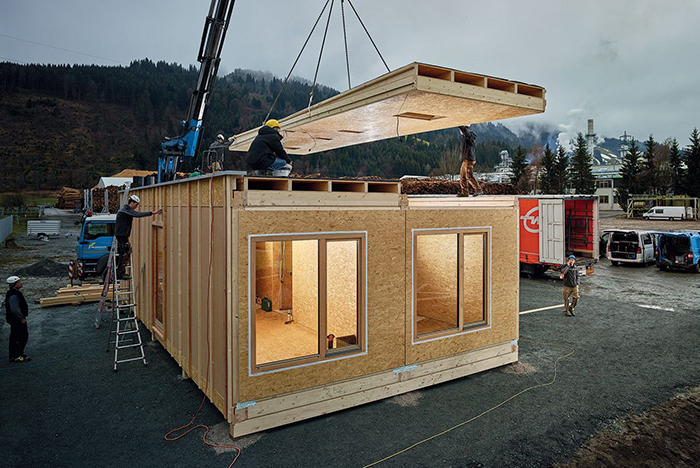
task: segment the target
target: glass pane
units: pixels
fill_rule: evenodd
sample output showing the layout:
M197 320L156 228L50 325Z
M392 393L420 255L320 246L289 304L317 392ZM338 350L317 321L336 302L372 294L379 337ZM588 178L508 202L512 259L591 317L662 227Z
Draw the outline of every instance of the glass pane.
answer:
M328 241L326 245L327 259L327 334L326 345L328 350L358 345L358 283L359 279L358 260L358 241L354 240L347 241Z
M255 259L256 317L255 327L256 349L256 364L263 364L318 354L318 240L302 240L300 241L275 241L255 243Z
M463 237L464 280L463 285L463 312L464 326L485 320L484 294L485 288L484 279L484 270L485 266L484 257L485 234L472 235L466 234Z
M416 236L416 244L414 270L415 276L415 297L416 323L418 335L458 328L458 234L442 234L440 235L422 235Z

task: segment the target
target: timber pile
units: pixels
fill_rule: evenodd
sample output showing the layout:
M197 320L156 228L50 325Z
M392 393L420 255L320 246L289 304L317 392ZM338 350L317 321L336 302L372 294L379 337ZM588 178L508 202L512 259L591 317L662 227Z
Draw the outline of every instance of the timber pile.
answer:
M116 213L120 208L120 197L119 192L120 188L113 186L103 188L92 188L93 206L93 212L98 213L102 212L104 205L104 193L106 189L108 193L108 203L109 213Z
M90 284L85 284L78 286L68 286L58 289L55 297L42 298L37 301L42 307L46 307L64 305L78 305L90 302L98 302L101 297L103 285L95 283ZM111 284L108 291L111 297L112 288Z
M56 206L60 209L72 209L78 206L82 206L83 195L81 190L68 187L63 187L58 197L57 204Z
M402 182L402 193L410 195L454 194L455 195L460 192L460 185L458 181L450 181L438 179L407 179ZM485 195L517 195L522 194L516 187L511 184L495 183L481 183L482 189ZM473 193L471 186L469 193Z

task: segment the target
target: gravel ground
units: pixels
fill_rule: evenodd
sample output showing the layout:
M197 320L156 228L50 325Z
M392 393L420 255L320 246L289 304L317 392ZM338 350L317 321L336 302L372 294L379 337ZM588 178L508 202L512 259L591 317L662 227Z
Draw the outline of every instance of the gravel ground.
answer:
M697 435L698 407L695 388L700 384L700 316L697 309L700 275L660 271L653 267L613 268L603 259L592 276L584 278L576 317L566 318L560 308L520 316L520 363L411 393L238 439L242 452L236 467L365 466L481 414L523 390L553 381L555 360L574 350L574 354L559 361L555 383L528 391L479 418L379 464L388 467L418 466L489 467L513 466L542 467L569 462L573 466L693 466ZM8 325L0 326L0 437L3 441L2 466L228 466L235 455L233 451L208 447L201 442L201 430L172 443L162 439L165 433L190 421L203 396L191 381L183 380L176 362L144 332L148 366L133 362L112 373L111 354L106 353L107 328L94 329L95 304L42 309L30 304L28 353L35 359L27 364L7 364ZM46 242L19 239L25 250L11 252L0 247L0 278L45 258L64 263L74 255L75 235ZM522 311L561 303L561 283L553 278L520 279ZM210 440L229 444L225 418L207 402L196 421L211 426ZM65 284L65 279L27 277L25 292L30 301ZM656 449L645 452L650 440L657 440ZM634 454L645 454L635 461Z

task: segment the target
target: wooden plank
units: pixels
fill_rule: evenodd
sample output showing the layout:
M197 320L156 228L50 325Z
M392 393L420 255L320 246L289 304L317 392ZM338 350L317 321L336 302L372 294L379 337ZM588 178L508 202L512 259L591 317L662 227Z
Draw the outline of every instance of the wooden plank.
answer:
M459 367L450 368L416 377L400 379L390 371L383 373L377 380L376 376L360 378L370 381L367 389L348 395L342 395L259 417L250 417L257 405L247 409L247 414L242 411L240 420L234 421L231 425L231 433L234 438L310 418L416 390L466 376L517 361L517 350L512 352L469 363Z
M418 63L413 63L289 116L279 120L285 137L284 143L288 153L302 155L395 137L471 124L540 113L545 110L544 88L508 80ZM231 145L230 150L246 151L257 134L259 127L236 136L236 141Z
M297 191L291 192L270 190L272 191L251 191L246 193L245 202L246 206L274 206L278 207L297 206L350 206L373 207L392 207L399 206L400 197L398 193L380 193L336 192L301 192Z

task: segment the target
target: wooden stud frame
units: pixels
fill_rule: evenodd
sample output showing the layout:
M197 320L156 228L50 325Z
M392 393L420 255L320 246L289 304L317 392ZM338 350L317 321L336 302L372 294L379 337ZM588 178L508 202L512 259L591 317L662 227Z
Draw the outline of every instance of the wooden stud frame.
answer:
M157 320L158 297L158 283L160 270L167 271L166 263L167 259L167 255L165 255L165 234L163 231L164 227L162 222L152 222L151 226L153 230L152 241L154 244L152 255L153 275L152 279L153 285L153 290L155 293L155 307L151 319L153 327L153 331L163 340L165 339L166 307L164 303L160 304L163 309L163 318L162 322ZM165 281L163 295L161 301L165 301L166 295L165 288L167 288L167 283ZM161 260L158 259L159 249L164 252ZM132 266L132 276L135 274Z
M492 257L491 252L492 230L490 226L484 227L462 228L412 229L412 277L411 281L412 287L412 344L418 344L488 329L492 327L491 309ZM457 294L458 316L458 328L434 332L419 336L417 332L417 292L416 281L417 237L428 235L443 235L445 234L457 234L458 238L457 252L458 278ZM483 295L483 306L485 320L464 325L464 302L463 298L464 290L464 257L463 252L465 235L483 235Z
M331 232L255 235L248 236L249 267L248 279L249 289L249 318L248 322L249 352L249 376L253 376L282 371L288 369L359 356L367 355L367 231L357 231L355 232ZM294 240L318 240L318 317L319 321L318 338L318 354L258 365L257 361L256 334L255 328L256 324L256 266L255 243L263 242L296 241ZM330 350L326 350L327 322L327 271L326 244L330 241L357 241L357 247L357 328L358 342L355 346Z

